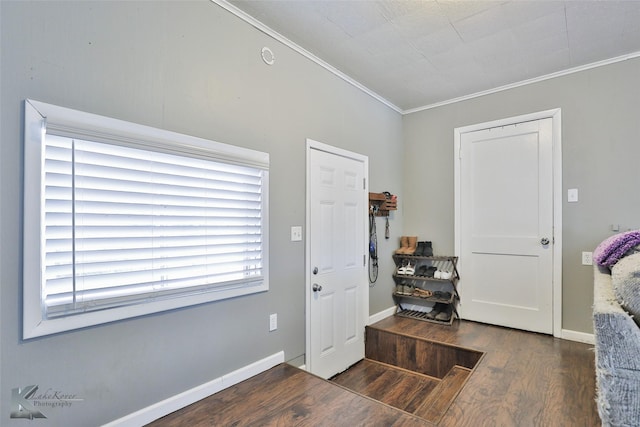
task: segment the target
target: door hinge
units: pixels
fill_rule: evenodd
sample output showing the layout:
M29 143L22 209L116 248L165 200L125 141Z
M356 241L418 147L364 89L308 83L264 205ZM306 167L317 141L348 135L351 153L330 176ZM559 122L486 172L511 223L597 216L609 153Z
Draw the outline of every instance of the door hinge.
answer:
M363 178L363 190L366 190L366 178Z
M366 254L363 254L363 266L367 267L366 266Z

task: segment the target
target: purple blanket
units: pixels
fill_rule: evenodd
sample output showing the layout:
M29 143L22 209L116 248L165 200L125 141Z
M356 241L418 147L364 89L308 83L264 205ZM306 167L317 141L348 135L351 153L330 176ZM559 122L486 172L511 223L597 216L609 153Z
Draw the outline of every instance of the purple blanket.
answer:
M593 254L593 258L596 263L610 268L618 262L628 251L636 246L640 245L640 230L636 231L631 231L614 235L606 239L598 245Z

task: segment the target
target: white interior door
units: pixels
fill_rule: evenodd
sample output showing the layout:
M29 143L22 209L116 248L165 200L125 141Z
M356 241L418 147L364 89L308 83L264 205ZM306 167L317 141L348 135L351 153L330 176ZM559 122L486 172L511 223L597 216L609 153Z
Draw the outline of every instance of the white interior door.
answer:
M318 149L319 142L308 148L308 206L307 219L308 223L307 286L307 370L324 378L328 378L346 369L353 364L364 358L364 330L368 313L368 283L366 277L366 256L367 236L366 232L367 196L365 181L366 159L359 159Z
M465 319L551 334L553 330L553 155L552 118L538 120L464 133L460 137L460 272L461 314Z

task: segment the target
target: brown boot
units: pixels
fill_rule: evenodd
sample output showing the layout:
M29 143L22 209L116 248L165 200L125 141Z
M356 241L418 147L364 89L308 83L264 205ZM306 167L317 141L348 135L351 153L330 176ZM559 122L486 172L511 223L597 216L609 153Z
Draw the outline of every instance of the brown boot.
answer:
M409 236L408 239L408 248L403 251L402 253L406 255L412 255L416 252L417 246L418 237L416 236Z
M403 236L402 235L401 240L400 248L395 251L396 254L404 254L404 251L409 248L408 236Z

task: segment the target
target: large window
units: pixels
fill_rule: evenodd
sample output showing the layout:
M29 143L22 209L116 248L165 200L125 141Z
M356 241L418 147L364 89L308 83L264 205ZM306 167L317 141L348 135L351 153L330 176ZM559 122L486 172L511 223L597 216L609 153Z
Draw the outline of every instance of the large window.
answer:
M28 338L160 311L267 290L268 286L268 193L268 154L258 152L28 100L25 104L24 308L24 337Z

